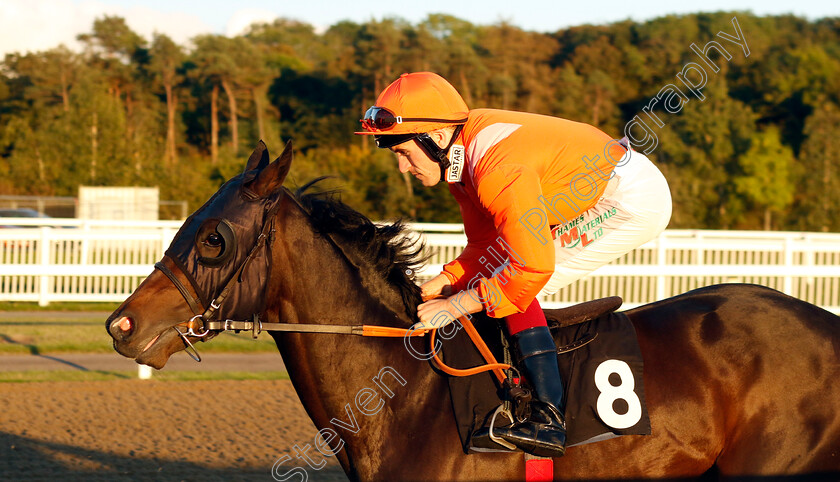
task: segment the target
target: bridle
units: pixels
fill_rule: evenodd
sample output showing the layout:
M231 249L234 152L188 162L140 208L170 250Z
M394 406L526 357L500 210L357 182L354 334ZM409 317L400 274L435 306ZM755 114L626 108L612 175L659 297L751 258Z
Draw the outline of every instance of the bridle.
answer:
M245 328L235 328L230 323L250 323L250 329L255 329L254 338L262 331L262 324L255 312L252 322L235 322L231 320L224 320L222 328L218 327L219 322L212 319L237 283L241 281L242 274L253 257L264 244L273 240L275 214L279 208L279 202L268 211L265 223L253 246L246 257L230 278L220 293L211 301L205 310L201 312L201 303L162 261L155 262L154 267L162 272L173 283L187 303L194 315L188 320L177 324L172 327L185 342L187 354L200 363L201 357L187 336L191 336L201 339L206 337L215 331L222 331L230 329L238 331ZM178 327L186 327L187 332L182 332Z
M208 307L202 312L201 303L163 262L159 261L153 266L161 272L173 283L189 306L194 315L188 320L177 324L172 327L185 343L187 354L197 362L201 362L201 357L188 337L203 339L210 335L225 331L251 331L254 339L262 332L313 333L353 335L371 337L407 337L424 336L428 331L372 325L299 324L295 323L271 323L260 320L259 313L254 312L250 320L212 320L236 285L241 279L243 272L260 248L267 243L269 250L274 239L276 214L282 203L278 201L267 213L265 222L259 235L249 253L225 285L221 292L210 302ZM446 366L434 350L435 333L438 329L431 329L429 340L434 353L433 359L441 370L452 376L467 376L492 370L501 384L506 378L502 370L512 369L510 364L498 363L469 320L462 316L459 321L486 360L487 365L466 369L457 369ZM288 197L306 212L293 196ZM329 235L325 236L335 245L334 241ZM187 331L181 331L178 327L184 327Z

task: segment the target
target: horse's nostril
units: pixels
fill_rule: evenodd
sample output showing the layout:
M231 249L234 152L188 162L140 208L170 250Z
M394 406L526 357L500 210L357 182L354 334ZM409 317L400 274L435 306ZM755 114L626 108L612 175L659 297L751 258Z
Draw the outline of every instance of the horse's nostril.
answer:
M123 332L127 332L131 330L133 323L131 319L127 317L123 317L118 320L118 326Z

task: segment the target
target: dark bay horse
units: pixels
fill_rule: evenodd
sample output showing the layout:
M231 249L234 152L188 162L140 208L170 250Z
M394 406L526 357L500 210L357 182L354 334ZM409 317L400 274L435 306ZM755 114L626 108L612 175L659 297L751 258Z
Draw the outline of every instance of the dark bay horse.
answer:
M644 382L653 435L626 436L573 448L553 462L556 479L658 479L665 478L836 479L840 470L840 318L817 307L765 287L733 284L703 288L626 312L637 332L644 361ZM368 219L326 195L288 192L282 185L292 159L290 146L272 163L262 143L250 158L243 173L229 181L185 223L157 268L111 316L106 325L118 353L158 368L185 345L175 327L185 333L185 323L216 299L220 316L242 320L258 309L269 323L355 325L363 323L406 328L415 322L419 291L410 277L418 251L400 234L400 226L375 227ZM408 352L400 338L371 338L334 334L272 333L299 397L323 437L310 450L313 458L332 450L351 480L513 480L524 478L523 454L463 454L456 430L446 380ZM280 423L284 414L265 414L245 400L218 400L219 407L244 410ZM203 333L198 329L185 337L195 343ZM220 416L217 406L205 416ZM282 446L295 441L273 441Z

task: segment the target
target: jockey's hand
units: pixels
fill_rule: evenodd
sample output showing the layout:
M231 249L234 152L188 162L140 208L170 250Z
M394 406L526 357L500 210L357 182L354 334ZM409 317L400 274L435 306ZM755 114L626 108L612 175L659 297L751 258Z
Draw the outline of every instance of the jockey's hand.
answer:
M448 277L445 274L441 273L440 274L421 285L421 294L424 300L428 300L440 296L444 296L449 297L452 293L453 289Z
M421 321L412 326L412 330L438 329L451 323L461 314L460 310L451 302L449 298L435 298L418 305L418 317Z
M418 317L421 321L412 326L412 330L417 330L438 329L451 323L457 318L465 315L469 313L475 313L483 310L484 308L478 300L478 293L474 290L460 292L447 298L438 298L432 299L423 303L418 306Z

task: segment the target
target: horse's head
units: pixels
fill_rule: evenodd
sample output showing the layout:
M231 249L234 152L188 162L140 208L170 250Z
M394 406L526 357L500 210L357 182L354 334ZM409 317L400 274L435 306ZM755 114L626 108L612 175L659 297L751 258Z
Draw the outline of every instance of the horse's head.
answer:
M282 184L291 164L292 150L290 142L280 157L270 164L267 147L261 142L248 160L243 173L229 180L199 209L187 219L174 238L157 268L107 320L106 327L117 352L145 364L161 369L172 354L186 348L185 340L196 341L211 333L200 329L205 318L246 319L261 311L268 270L269 242L275 215L284 195Z

